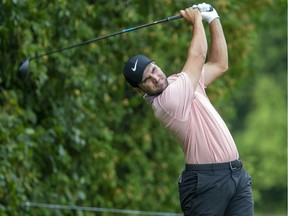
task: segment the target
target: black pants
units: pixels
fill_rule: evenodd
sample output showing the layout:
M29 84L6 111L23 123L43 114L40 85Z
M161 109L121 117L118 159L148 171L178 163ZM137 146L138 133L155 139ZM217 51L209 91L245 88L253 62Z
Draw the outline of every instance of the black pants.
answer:
M242 166L242 162L238 160L231 163L200 165L186 165L186 167L179 179L178 183L181 207L185 216L254 216L254 205L252 191L252 182L251 177Z

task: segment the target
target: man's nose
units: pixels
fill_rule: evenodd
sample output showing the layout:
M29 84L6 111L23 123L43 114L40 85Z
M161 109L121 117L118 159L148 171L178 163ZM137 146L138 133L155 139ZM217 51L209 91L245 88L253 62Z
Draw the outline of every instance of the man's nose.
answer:
M155 75L156 74L151 74L151 77L153 81L153 83L158 83L159 79L160 79L159 76Z

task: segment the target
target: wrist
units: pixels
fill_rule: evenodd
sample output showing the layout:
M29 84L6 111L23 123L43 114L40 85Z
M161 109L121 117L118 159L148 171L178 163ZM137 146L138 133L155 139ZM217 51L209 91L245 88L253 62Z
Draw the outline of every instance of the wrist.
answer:
M219 21L220 23L220 17L219 16L212 19L209 21L208 20L209 26L211 24Z
M198 24L202 24L202 19L203 21L202 16L200 16L196 18L193 25Z
M214 8L212 12L209 12L212 14L209 14L207 18L209 19L207 20L209 24L214 20L218 18L219 18L219 16L216 10Z

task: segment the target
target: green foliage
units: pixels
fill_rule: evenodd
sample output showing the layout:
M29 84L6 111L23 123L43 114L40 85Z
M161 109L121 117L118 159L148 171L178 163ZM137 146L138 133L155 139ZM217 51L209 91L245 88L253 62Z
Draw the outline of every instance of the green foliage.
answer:
M30 64L30 75L24 83L17 78L18 63L25 58L131 27L158 20L177 14L179 10L189 6L192 2L165 0L148 2L139 0L119 1L110 0L68 1L2 0L0 16L0 92L0 215L23 215L22 203L26 201L128 209L180 212L177 190L177 178L183 167L183 155L176 141L154 118L151 108L143 102L142 96L133 93L121 74L124 61L136 53L143 53L154 59L167 74L177 73L185 61L187 49L191 35L191 29L186 22L179 20L143 29L104 40L47 57L32 60ZM285 29L281 29L285 15L285 1L279 1L280 6L273 9L275 15L272 20L267 10L271 11L272 4L270 0L256 1L228 1L220 0L211 2L219 12L228 43L230 67L229 73L209 89L210 98L227 121L230 128L238 133L236 137L241 154L253 175L257 206L265 202L267 191L272 194L286 189L285 173L287 168L281 161L286 159L285 147L285 99L283 79L285 68L282 63L287 59L283 36ZM72 215L73 213L32 208L27 210L29 215ZM270 31L264 35L268 22ZM263 76L271 71L276 75ZM264 58L262 53L269 53L269 57ZM77 215L90 215L78 211ZM278 198L277 202L284 203L283 199ZM207 36L209 32L206 24Z
M243 87L247 92L251 92L245 101L237 103L241 109L238 114L246 118L238 119L238 129L236 138L241 153L245 156L248 171L252 174L255 190L256 207L263 212L271 212L274 208L278 213L285 212L287 201L287 109L287 45L287 37L285 37L287 29L282 28L283 23L287 27L287 13L283 8L288 7L284 1L279 1L279 5L262 14L257 21L258 26L259 38L260 43L255 47L251 65L254 70L253 75L249 81ZM237 94L238 102L243 97L244 93ZM271 17L271 14L277 15Z

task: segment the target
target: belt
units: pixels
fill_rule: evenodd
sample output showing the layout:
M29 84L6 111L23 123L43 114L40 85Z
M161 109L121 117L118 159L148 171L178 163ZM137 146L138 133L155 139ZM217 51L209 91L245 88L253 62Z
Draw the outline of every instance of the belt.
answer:
M219 163L203 164L186 164L185 169L185 170L190 171L206 171L223 170L228 169L234 171L242 167L243 165L241 160L240 159L236 159L236 160L228 162L223 163Z

